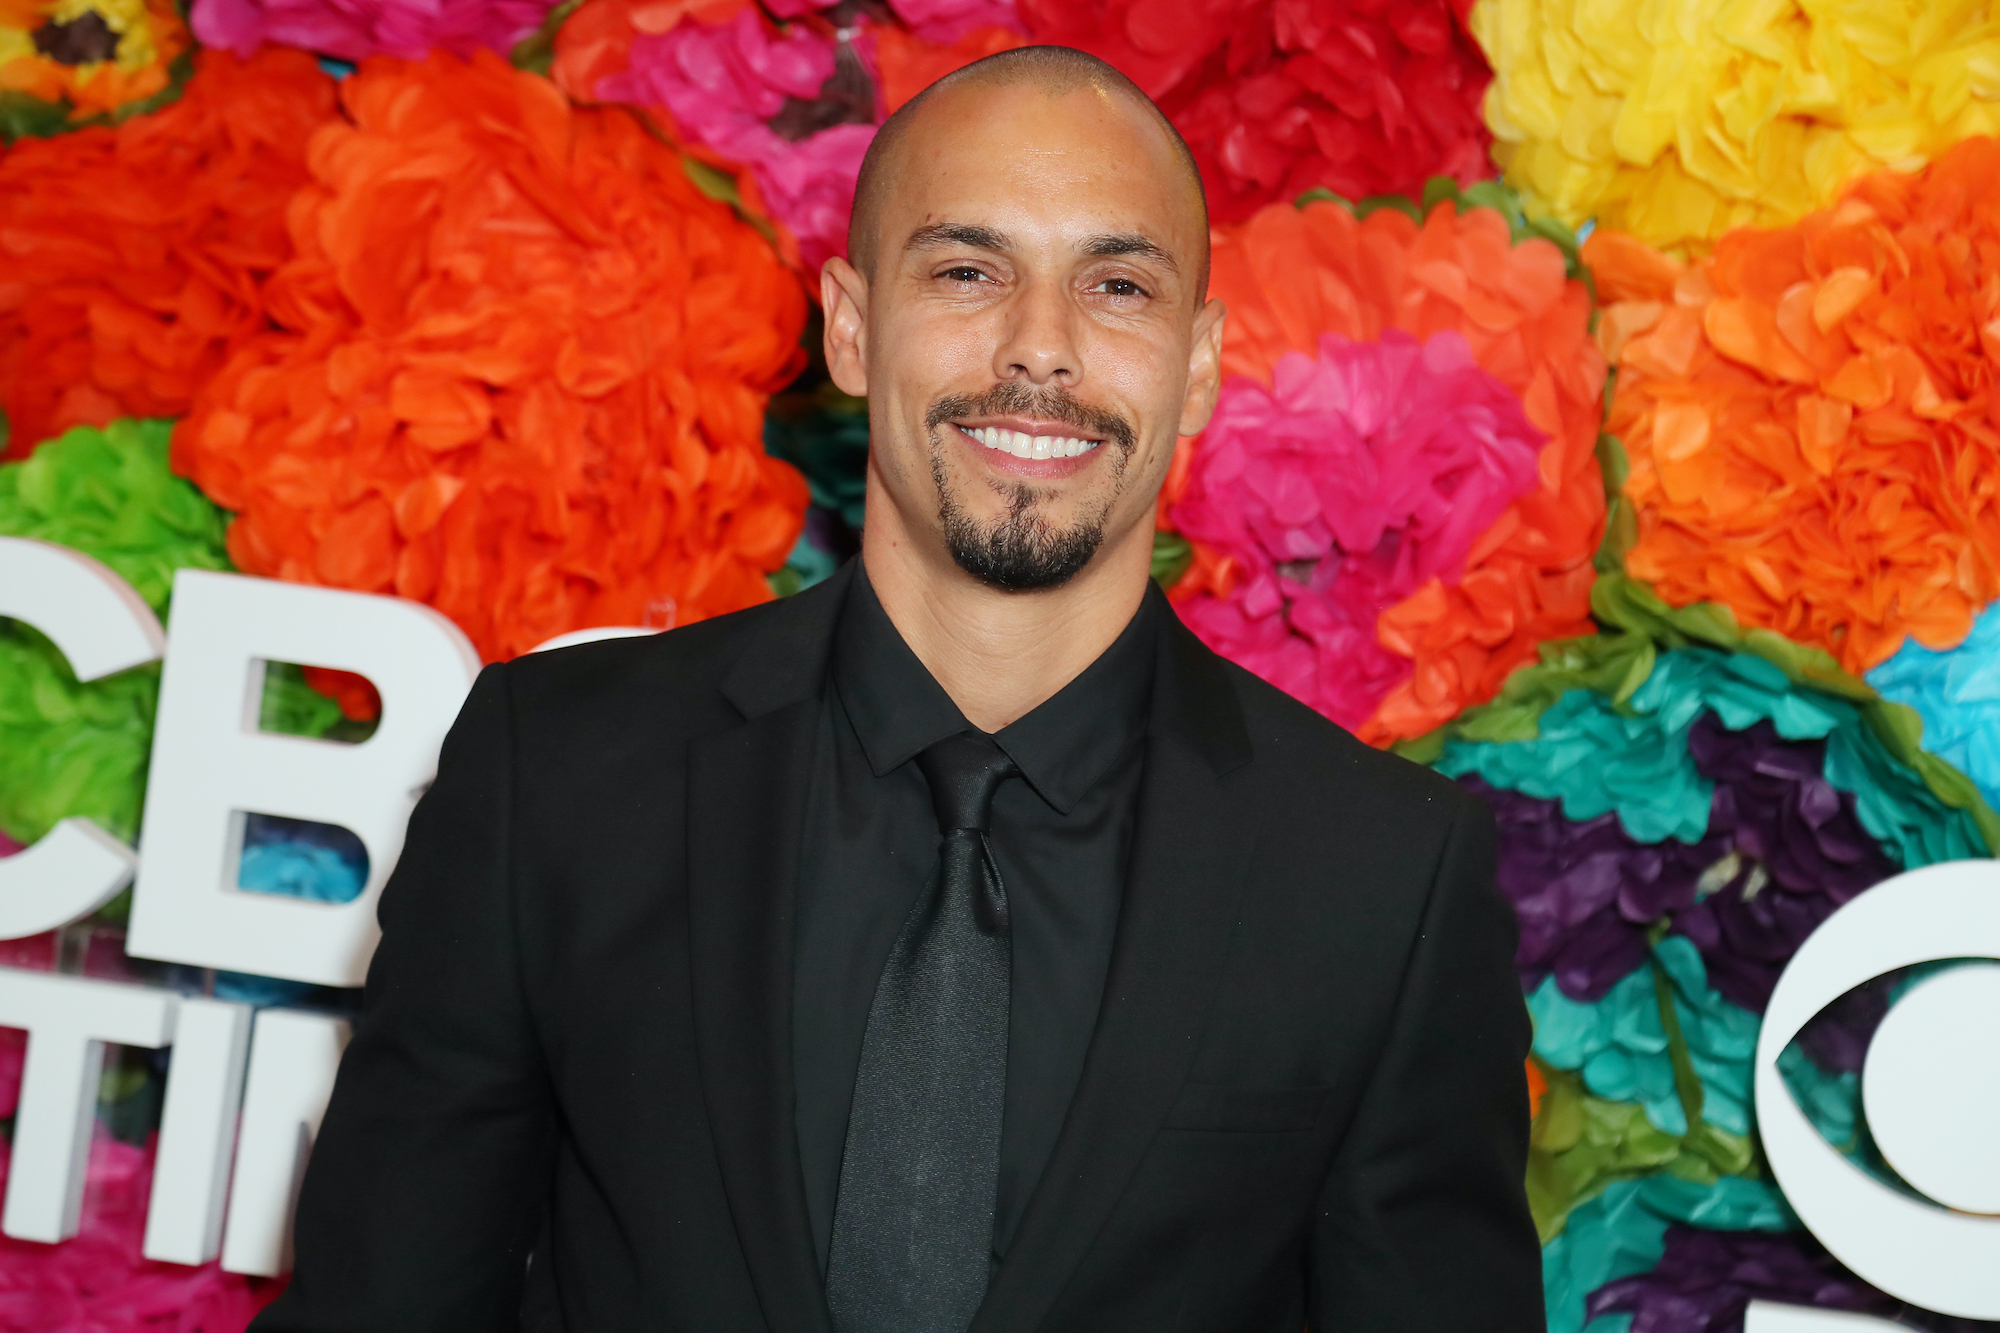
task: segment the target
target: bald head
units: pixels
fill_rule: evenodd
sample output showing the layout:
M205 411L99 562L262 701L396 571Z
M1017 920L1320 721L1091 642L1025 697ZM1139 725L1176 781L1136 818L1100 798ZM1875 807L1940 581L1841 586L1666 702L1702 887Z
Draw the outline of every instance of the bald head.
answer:
M1091 90L1125 107L1164 141L1172 167L1185 186L1185 196L1199 217L1196 298L1206 289L1208 262L1206 199L1197 165L1188 146L1167 118L1136 84L1105 61L1073 48L1058 46L1030 46L1002 52L970 64L933 83L893 114L876 135L860 169L850 220L848 246L851 262L863 273L872 277L883 240L880 232L887 199L903 180L912 141L921 139L925 123L968 94L984 90L1027 88L1053 99Z

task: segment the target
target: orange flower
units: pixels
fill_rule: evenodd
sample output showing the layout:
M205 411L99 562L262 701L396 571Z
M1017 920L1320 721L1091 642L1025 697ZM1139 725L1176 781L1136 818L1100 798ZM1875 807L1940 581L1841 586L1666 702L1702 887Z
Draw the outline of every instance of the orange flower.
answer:
M333 83L306 53L268 48L247 60L205 50L180 100L156 113L47 140L21 140L0 159L0 405L12 420L8 455L19 457L75 424L102 426L120 417L177 417L232 349L266 325L258 281L292 254L283 212L305 178L304 141L334 114Z
M2000 141L1982 137L1960 144L1919 174L1882 173L1860 181L1840 204L1783 229L1729 232L1708 259L1688 268L1626 236L1598 232L1584 251L1607 303L1598 336L1620 370L1608 429L1623 439L1633 463L1626 490L1638 513L1640 535L1627 566L1673 602L1721 601L1741 620L1831 652L1857 673L1889 658L1910 634L1932 649L1958 644L1978 610L2000 593L2000 405L1992 394L2000 327Z
M1439 204L1421 225L1395 209L1381 209L1361 220L1335 202L1267 207L1243 225L1216 232L1211 293L1228 305L1223 372L1270 382L1271 366L1288 351L1313 355L1324 332L1364 342L1396 328L1424 339L1450 329L1464 336L1479 367L1518 394L1529 422L1550 437L1539 456L1540 482L1475 543L1456 587L1435 580L1382 614L1376 631L1383 646L1415 663L1412 675L1390 693L1359 734L1376 744L1421 734L1495 693L1510 670L1530 660L1544 640L1588 632L1591 561L1602 532L1606 504L1595 456L1606 364L1588 334L1591 300L1582 282L1567 278L1562 253L1546 240L1513 241L1507 222L1494 210ZM1177 599L1226 590L1234 573L1227 562L1197 554L1195 565L1174 589ZM1163 511L1180 497L1195 441L1184 440L1162 499Z
M440 52L422 63L373 58L340 87L349 118L317 133L308 149L313 178L288 215L298 255L266 285L276 329L242 346L175 432L175 465L238 517L228 534L231 557L247 572L422 600L453 617L490 660L517 654L556 634L596 624L681 624L768 599L763 574L782 564L801 528L807 490L795 470L763 454L760 417L769 392L798 369L805 294L762 237L691 183L679 157L618 108L573 108L552 84L480 51L469 63Z

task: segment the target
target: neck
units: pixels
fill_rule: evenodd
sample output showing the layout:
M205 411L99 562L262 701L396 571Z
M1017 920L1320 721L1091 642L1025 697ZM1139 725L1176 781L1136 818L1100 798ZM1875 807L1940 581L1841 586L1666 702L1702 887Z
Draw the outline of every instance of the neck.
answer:
M1100 656L1126 627L1143 599L1150 570L1151 532L1144 524L1105 543L1085 569L1061 588L1027 592L999 590L963 572L938 540L922 541L909 532L884 495L880 504L871 492L868 523L863 533L862 560L872 587L902 638L976 728L995 733L1053 696Z

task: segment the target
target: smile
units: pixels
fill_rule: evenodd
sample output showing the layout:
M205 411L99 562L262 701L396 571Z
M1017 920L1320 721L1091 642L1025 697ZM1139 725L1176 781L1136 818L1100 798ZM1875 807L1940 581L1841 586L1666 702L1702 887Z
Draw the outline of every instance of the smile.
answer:
M997 427L960 427L962 432L987 448L1008 453L1020 459L1048 459L1080 456L1098 447L1103 441L1060 436L1032 435Z

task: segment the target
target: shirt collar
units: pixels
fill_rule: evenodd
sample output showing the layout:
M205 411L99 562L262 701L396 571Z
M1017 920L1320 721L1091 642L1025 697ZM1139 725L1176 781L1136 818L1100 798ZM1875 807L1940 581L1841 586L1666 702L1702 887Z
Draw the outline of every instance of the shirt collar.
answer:
M1171 613L1161 592L1150 584L1140 607L1113 644L1062 690L993 736L1043 800L1065 815L1145 730L1162 616ZM940 740L973 727L905 642L880 603L863 569L857 569L838 620L832 654L833 682L872 770L880 777Z

